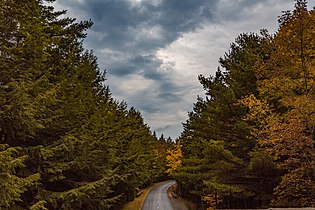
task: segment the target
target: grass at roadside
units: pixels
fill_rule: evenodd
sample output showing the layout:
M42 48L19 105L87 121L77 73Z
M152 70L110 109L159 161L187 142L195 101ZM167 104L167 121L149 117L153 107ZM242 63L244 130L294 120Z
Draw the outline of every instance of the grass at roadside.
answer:
M133 200L134 201L129 202L124 205L123 206L120 210L140 210L141 206L150 190L157 185L161 183L156 183L144 189L142 189L142 194L138 197Z

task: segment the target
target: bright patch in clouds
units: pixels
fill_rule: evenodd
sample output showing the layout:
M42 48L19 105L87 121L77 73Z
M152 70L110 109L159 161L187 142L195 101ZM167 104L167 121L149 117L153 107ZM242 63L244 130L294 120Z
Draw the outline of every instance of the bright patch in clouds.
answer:
M147 90L152 86L153 82L152 80L146 79L141 76L137 75L132 75L129 77L125 79L127 80L122 81L122 83L120 85L121 89L126 90L124 91L129 92L134 95L140 92L146 91Z

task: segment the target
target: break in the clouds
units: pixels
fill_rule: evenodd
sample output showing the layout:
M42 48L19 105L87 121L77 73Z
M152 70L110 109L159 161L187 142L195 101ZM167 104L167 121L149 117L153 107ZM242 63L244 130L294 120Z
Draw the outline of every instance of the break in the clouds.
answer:
M285 10L292 9L294 5L294 0L217 0L57 0L55 4L57 10L67 9L69 17L75 17L79 20L91 19L94 23L92 29L88 31L88 36L85 42L85 48L94 50L101 69L107 69L108 84L114 97L120 100L125 100L129 106L133 106L141 111L146 123L159 134L164 133L165 136L178 137L182 129L181 123L188 119L187 112L191 110L198 94L203 96L203 91L197 80L198 74L213 75L218 65L217 61L228 49L230 43L234 41L237 35L245 32L259 32L259 29L265 28L274 33L277 28L277 17ZM308 5L314 5L315 0L311 0Z

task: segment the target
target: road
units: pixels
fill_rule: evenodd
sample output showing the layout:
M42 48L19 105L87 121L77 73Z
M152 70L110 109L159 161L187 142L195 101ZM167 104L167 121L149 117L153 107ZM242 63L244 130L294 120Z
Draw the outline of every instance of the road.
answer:
M167 194L167 189L174 184L175 184L175 181L167 181L169 182L162 183L162 184L157 186L152 189L151 190L147 196L142 206L141 210L174 210L172 207L172 206Z

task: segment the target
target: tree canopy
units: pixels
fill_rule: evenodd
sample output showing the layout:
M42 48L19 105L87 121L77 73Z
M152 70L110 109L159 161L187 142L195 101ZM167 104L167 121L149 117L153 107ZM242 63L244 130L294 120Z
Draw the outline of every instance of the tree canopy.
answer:
M160 157L168 144L157 139L148 126L144 122L140 112L133 108L128 109L126 102L119 102L112 98L109 88L105 84L105 72L98 68L97 59L93 54L81 47L87 31L92 25L91 21L78 22L74 19L63 16L66 11L56 11L48 3L53 1L28 0L23 2L16 0L8 0L0 2L0 66L0 174L0 209L116 209L123 203L134 199L137 189L156 181L164 176L165 164Z
M286 11L279 19L279 30L273 35L262 29L260 34L250 33L239 35L230 46L230 50L219 60L220 66L215 75L209 76L200 75L198 78L206 93L206 98L198 97L184 125L184 131L174 144L170 138L157 137L144 122L140 112L126 103L115 100L106 84L106 71L99 69L97 59L92 52L83 49L83 43L87 30L94 24L90 20L78 22L72 18L65 17L66 11L55 11L49 3L54 0L0 0L0 185L0 209L118 209L124 203L134 199L139 189L153 182L170 177L176 179L181 195L194 201L207 208L254 208L277 207L315 207L315 159L314 155L315 127L315 38L315 9L308 10L306 0L296 0L294 11Z
M184 130L180 138L182 151L181 165L172 176L178 181L182 195L195 200L199 200L201 205L205 205L210 208L262 208L270 206L281 207L314 207L314 176L314 144L315 136L314 129L315 123L314 76L314 10L307 11L307 1L297 0L293 11L286 11L279 19L279 31L273 35L262 29L260 34L240 34L230 46L230 51L223 56L219 61L221 65L214 76L207 77L200 75L199 80L206 93L206 99L198 97L193 110L184 126Z

